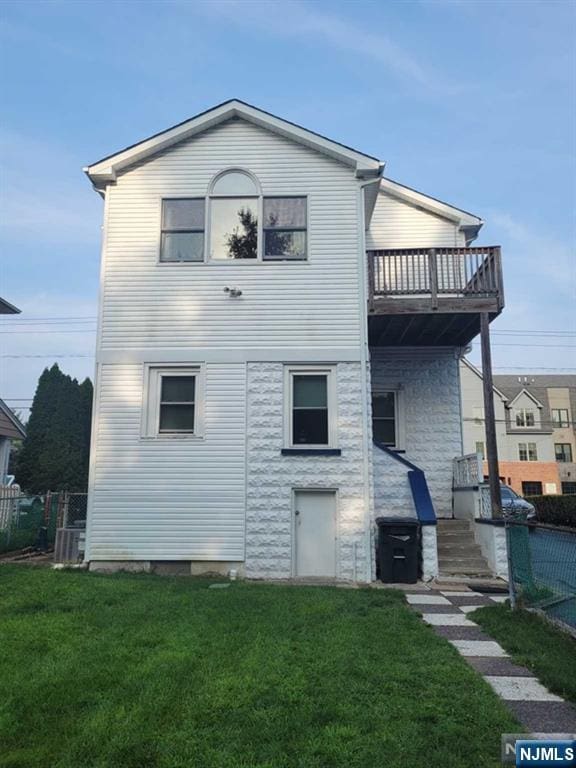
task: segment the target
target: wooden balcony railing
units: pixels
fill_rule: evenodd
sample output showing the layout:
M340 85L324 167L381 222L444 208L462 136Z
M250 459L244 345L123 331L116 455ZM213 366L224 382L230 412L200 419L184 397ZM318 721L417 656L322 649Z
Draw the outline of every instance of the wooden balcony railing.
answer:
M491 311L499 312L504 304L500 246L488 247L460 247L391 249L368 252L368 257L371 311L375 311L379 299L403 299L421 300L422 312L426 307L437 311L442 304L448 312L452 303L454 310L467 311L466 306L470 301L470 310L484 305Z

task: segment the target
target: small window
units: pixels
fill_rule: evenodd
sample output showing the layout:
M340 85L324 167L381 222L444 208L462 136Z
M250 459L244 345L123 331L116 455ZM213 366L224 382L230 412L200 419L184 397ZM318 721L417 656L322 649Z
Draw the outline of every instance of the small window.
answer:
M289 371L289 403L288 424L290 447L329 447L334 445L334 430L333 423L335 419L334 408L333 379L334 371L330 369L317 370L297 368Z
M557 462L568 463L572 462L573 459L572 454L572 448L571 444L567 443L555 443L555 456Z
M522 428L531 427L535 426L535 418L534 411L529 409L521 409L516 412L516 426Z
M372 416L373 438L375 441L389 447L398 447L397 430L397 413L396 394L393 392L379 392L372 395Z
M147 377L147 401L145 405L144 415L143 436L148 437L181 436L199 436L200 368L195 368L174 366L164 367L149 366Z
M200 262L204 260L205 199L164 199L162 203L162 224L160 262Z
M562 482L561 484L562 494L567 495L576 495L576 482L572 482L568 481L569 482Z
M554 428L565 428L569 426L569 422L568 409L552 409L551 414Z
M265 198L263 204L263 219L264 244L263 259L268 260L302 260L306 258L307 223L306 212L306 197L279 197L277 198Z
M483 460L485 458L484 447L484 443L481 441L477 442L476 443L476 453L480 455Z
M523 496L529 496L542 495L542 481L522 481L522 492Z

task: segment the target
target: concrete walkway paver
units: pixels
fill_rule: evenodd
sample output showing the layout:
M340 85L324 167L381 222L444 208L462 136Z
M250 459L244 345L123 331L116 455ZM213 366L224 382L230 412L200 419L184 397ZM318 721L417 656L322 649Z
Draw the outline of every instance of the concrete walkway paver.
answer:
M415 611L419 612L425 622L432 626L436 633L451 642L472 667L479 672L517 718L530 733L576 733L576 709L569 703L550 691L537 680L529 670L513 662L503 648L470 619L469 615L479 607L506 602L507 596L503 594L485 594L471 590L467 591L442 589L425 595L407 595L407 599Z

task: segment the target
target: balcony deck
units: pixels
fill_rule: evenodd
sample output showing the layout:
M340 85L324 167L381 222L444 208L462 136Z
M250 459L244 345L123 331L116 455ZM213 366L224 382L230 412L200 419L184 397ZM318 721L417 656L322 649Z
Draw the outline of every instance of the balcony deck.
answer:
M480 332L480 316L487 312L492 320L504 308L504 298L500 246L493 247L388 249L368 252L369 297L368 310L369 342L371 346L465 346Z

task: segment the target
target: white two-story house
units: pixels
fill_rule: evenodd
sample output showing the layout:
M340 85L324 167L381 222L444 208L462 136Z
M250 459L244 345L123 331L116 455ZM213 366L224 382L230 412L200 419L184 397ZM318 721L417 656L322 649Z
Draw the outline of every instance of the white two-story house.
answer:
M481 311L493 317L503 308L499 249L469 247L483 223L480 218L383 177L382 161L234 99L90 165L85 172L104 200L104 215L95 397L86 558L93 568L124 567L194 573L234 571L251 578L321 577L365 581L374 578L375 518L381 516L419 517L422 527L424 577L437 573L435 520L452 516L452 459L462 453L459 362L463 349L478 332Z

